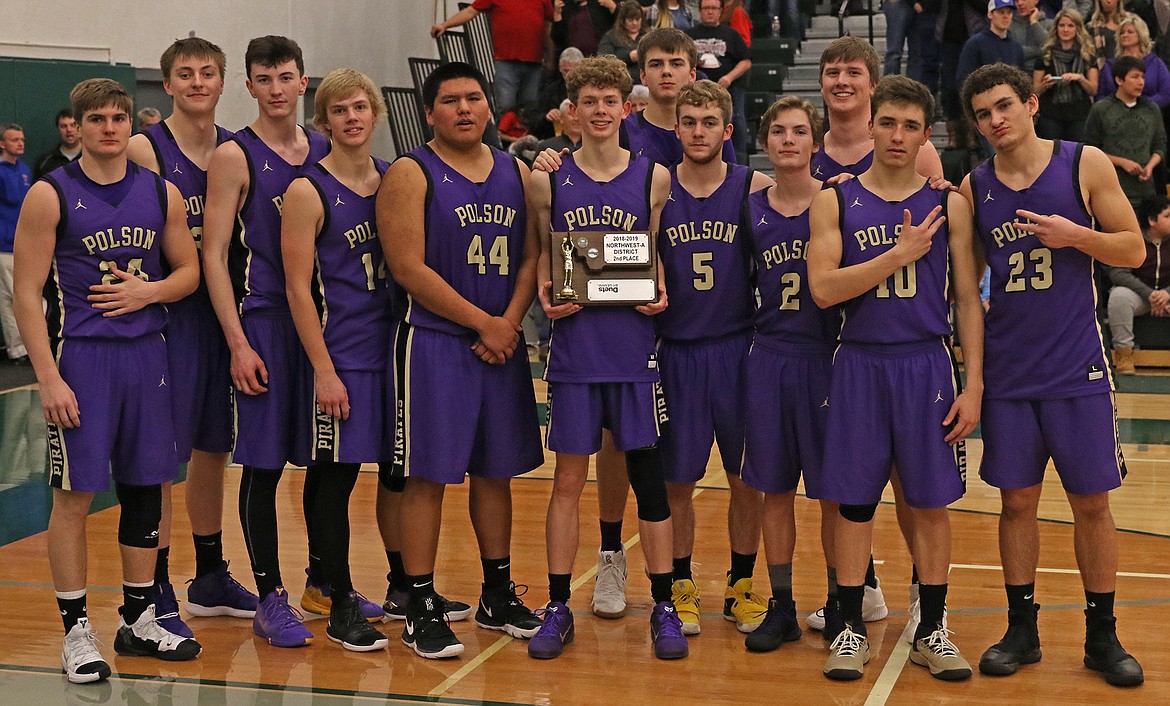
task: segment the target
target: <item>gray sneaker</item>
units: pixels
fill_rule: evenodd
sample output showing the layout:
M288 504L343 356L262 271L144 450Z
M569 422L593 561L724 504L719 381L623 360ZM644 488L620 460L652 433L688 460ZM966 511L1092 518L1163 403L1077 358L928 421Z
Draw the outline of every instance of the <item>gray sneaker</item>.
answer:
M830 645L830 653L823 670L825 676L834 680L848 681L860 679L863 675L864 666L870 659L870 651L867 638L852 631L847 624L845 628Z
M593 613L600 618L615 619L623 616L627 607L625 592L627 576L626 556L623 551L598 551L598 564L592 606Z
M932 676L940 680L955 681L971 678L972 670L968 662L963 658L958 649L949 638L950 631L944 628L939 628L925 638L918 639L912 647L909 656L911 662L928 668Z

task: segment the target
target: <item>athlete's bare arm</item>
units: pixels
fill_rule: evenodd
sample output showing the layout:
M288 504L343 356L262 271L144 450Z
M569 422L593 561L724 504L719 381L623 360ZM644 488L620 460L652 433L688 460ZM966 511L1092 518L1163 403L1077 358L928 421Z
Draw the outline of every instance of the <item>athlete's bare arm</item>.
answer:
M235 388L251 396L267 392L268 374L264 363L250 345L242 329L228 267L228 252L236 218L247 194L250 182L247 159L239 145L231 140L217 147L208 166L208 183L204 217L203 252L204 274L212 304L231 352L231 375Z
M536 235L540 251L537 270L538 298L547 317L551 320L559 319L581 310L581 306L571 301L554 305L552 301L551 258L560 254L553 252L551 245L551 182L546 173L540 172L532 172L529 180L531 205L528 218L535 220Z
M157 174L161 173L159 164L151 142L145 134L140 133L132 136L129 141L126 155L129 160Z
M972 243L974 270L977 280L982 278L987 266L986 254L984 251L982 241L980 237L976 236L972 238ZM974 197L971 190L971 180L969 175L964 177L960 189L960 193L967 201L972 211L974 207ZM954 246L952 243L952 250Z
M945 438L946 443L954 443L968 436L979 422L983 389L982 363L983 359L983 331L984 315L979 292L979 279L976 274L973 220L970 203L959 193L949 193L947 202L949 247L958 314L958 331L963 353L966 382L963 391L956 399L943 422L944 427L954 423L954 427Z
M912 224L909 211L905 209L902 231L893 247L869 261L841 268L842 244L843 235L839 223L837 193L834 188L817 193L810 209L810 240L807 261L810 291L818 307L827 308L861 295L877 286L898 269L918 260L930 250L932 236L947 218L941 216L941 206L936 207L917 225Z
M943 167L940 156L933 144L928 140L919 150L916 160L915 168L917 173L933 180L943 178Z
M46 181L39 181L30 188L22 205L15 234L13 284L13 309L19 330L37 378L44 417L47 422L66 428L74 428L80 424L78 405L74 393L60 375L49 341L47 324L42 307L42 292L52 264L60 215L60 201L55 189Z
M427 181L421 167L412 159L404 158L394 162L383 179L378 195L376 208L379 238L389 267L397 283L429 310L440 316L477 332L481 343L487 348L480 357L486 362L501 364L514 353L519 341L520 325L500 316L492 316L463 298L456 290L425 263L425 209Z
M749 189L750 193L754 193L775 184L774 180L766 174L762 172L757 171L752 174L752 181Z
M650 232L658 233L661 215L662 211L670 192L671 179L669 171L663 166L655 164L651 189L651 195ZM666 309L668 304L667 293L665 286L666 281L661 259L658 260L658 297L654 302L636 307L637 311L646 315L657 315Z

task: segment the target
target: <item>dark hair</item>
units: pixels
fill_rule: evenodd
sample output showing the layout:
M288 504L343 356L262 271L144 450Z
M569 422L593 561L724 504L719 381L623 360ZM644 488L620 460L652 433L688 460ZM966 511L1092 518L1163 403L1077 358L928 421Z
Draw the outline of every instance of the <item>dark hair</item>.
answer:
M429 109L433 109L435 101L437 97L442 83L446 81L466 78L476 81L487 98L488 92L487 83L485 77L475 66L462 62L449 62L438 67L425 79L422 90L424 106Z
M970 119L975 119L972 101L974 96L987 91L999 85L1007 85L1015 92L1021 103L1025 102L1034 94L1031 76L1020 69L1000 62L979 67L968 76L963 83L961 90L961 97L964 110Z
M70 99L73 107L72 116L78 123L82 122L86 113L112 107L123 112L129 117L133 112L133 101L125 87L119 82L106 78L91 78L78 83L70 93Z
M61 119L66 118L75 119L74 117L73 108L63 108L57 112L54 121L54 126L59 126Z
M1147 224L1157 219L1160 214L1168 208L1170 208L1170 198L1163 194L1157 194L1143 202L1143 207L1144 217Z
M301 76L305 75L303 55L299 45L293 40L282 36L272 35L268 35L251 39L245 53L245 61L246 75L251 79L251 67L256 64L269 68L273 68L288 61L294 61Z
M1115 84L1126 78L1131 71L1139 71L1144 75L1146 71L1146 67L1142 59L1127 55L1116 58L1113 62L1112 67L1113 77Z
M866 41L857 37L846 35L831 42L822 53L819 64L818 83L822 80L823 73L826 65L832 62L843 62L861 61L866 65L871 86L876 84L881 75L881 61L874 47Z
M929 89L923 84L906 76L894 74L883 78L878 82L871 99L871 118L877 114L878 108L887 103L898 105L907 105L921 108L924 116L924 128L929 126L934 113L934 98Z
M766 148L772 124L782 112L797 110L803 111L808 117L814 144L817 148L823 146L823 137L824 133L822 116L817 109L811 102L796 95L785 95L776 100L765 112L760 119L757 140L760 146Z
M639 68L645 70L646 55L652 50L658 50L668 54L681 54L687 57L689 64L689 68L694 68L698 62L698 53L694 40L684 32L676 28L670 27L655 29L642 36L637 47Z

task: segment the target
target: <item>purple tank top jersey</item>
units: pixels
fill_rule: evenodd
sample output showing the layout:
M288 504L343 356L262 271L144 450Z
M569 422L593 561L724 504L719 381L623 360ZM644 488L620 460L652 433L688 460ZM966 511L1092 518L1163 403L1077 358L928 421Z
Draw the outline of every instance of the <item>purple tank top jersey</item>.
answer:
M425 217L425 263L466 300L492 316L503 315L513 297L527 234L527 214L523 181L515 158L502 151L492 149L493 165L487 179L481 183L472 182L445 162L426 144L405 155L420 165L428 181ZM409 324L457 335L471 335L473 331L434 313L407 294L404 320Z
M50 338L87 338L128 339L161 332L166 324L166 308L160 304L151 304L135 312L107 318L87 300L90 286L119 281L111 271L111 265L148 281L156 281L165 277L161 252L167 209L166 185L161 177L133 163L128 163L126 177L115 184L99 185L90 180L76 161L55 170L44 178L57 190L61 210L53 261L51 287L46 288L56 300L49 323Z
M362 198L318 163L305 169L301 176L311 183L319 194L324 210L323 225L317 237L313 295L316 300L325 342L335 369L342 370L379 371L384 369L389 348L391 321L390 311L391 285L377 233L375 209L376 193ZM384 174L388 166L387 162L373 157L378 173Z
M264 309L287 309L280 236L283 197L288 186L304 167L313 165L330 152L330 142L320 134L303 128L309 142L309 150L303 165L291 165L274 151L248 126L233 134L233 138L243 151L249 165L249 192L238 215L229 254L229 269L241 314Z
M586 307L572 315L552 322L552 334L546 380L572 383L658 381L653 318L638 312L632 307ZM578 167L571 156L565 159L559 171L549 175L552 186L551 222L554 233L572 230L604 230L627 231L648 230L650 223L650 197L655 163L649 159L631 154L630 164L623 172L609 182L600 183L593 180Z
M810 163L810 172L814 178L824 181L845 173L856 176L862 174L872 166L873 158L873 150L869 152L856 163L851 165L842 165L829 156L823 147L813 154Z
M151 144L162 176L178 188L183 197L187 216L187 223L198 251L202 266L202 237L205 199L207 188L207 173L188 158L181 150L165 121L147 127L143 132ZM191 297L210 303L201 267L200 284ZM216 145L231 139L232 132L216 125Z
M840 309L836 306L826 310L819 308L813 300L807 284L807 248L810 231L808 209L794 217L787 217L776 211L769 202L768 194L774 186L749 195L750 230L760 303L754 319L756 336L778 342L803 345L816 344L831 346L837 339L840 328Z
M670 195L663 209L659 231L658 248L665 274L670 306L653 320L659 336L670 340L691 341L716 338L750 330L755 304L750 278L751 258L748 240L744 237L747 197L754 171L747 167L728 164L726 180L709 196L701 199L691 196L680 183L676 171L672 170Z
M934 233L930 250L922 258L896 271L881 285L843 304L844 318L840 338L844 342L870 344L919 342L951 334L948 298L949 268L947 227L945 223ZM892 248L902 228L904 208L910 210L912 223L919 224L940 202L944 207L941 216L946 216L946 192L933 191L924 179L921 188L905 200L895 203L887 202L866 189L857 178L833 187L838 195L839 219L842 241L841 267L867 262Z
M682 143L673 129L665 129L657 126L646 120L642 112L631 114L624 119L620 127L620 145L638 156L644 156L661 165L671 167L682 161L683 155ZM733 143L729 139L724 141L722 157L725 162L733 165L737 160Z
M985 319L985 396L992 398L1041 399L1079 396L1113 389L1096 314L1095 263L1090 256L1072 247L1048 249L1034 236L1016 229L1017 209L1062 215L1078 225L1094 227L1083 202L1079 179L1080 143L1055 141L1050 162L1031 186L1016 192L998 181L991 160L982 164L971 173L975 223L991 272L989 309Z

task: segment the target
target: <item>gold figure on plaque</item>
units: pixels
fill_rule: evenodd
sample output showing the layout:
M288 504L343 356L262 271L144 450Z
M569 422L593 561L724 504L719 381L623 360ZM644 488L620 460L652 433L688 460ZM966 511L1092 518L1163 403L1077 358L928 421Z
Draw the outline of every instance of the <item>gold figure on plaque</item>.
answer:
M563 257L564 275L562 289L554 296L557 301L575 301L579 298L572 285L572 280L574 268L573 256L574 248L570 234L566 233L561 243L561 249Z

